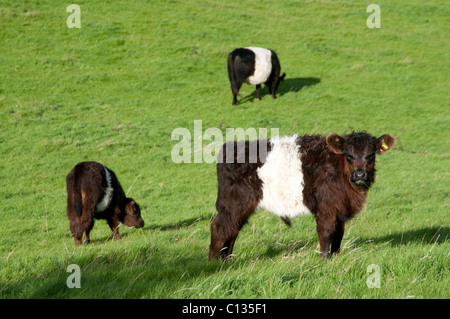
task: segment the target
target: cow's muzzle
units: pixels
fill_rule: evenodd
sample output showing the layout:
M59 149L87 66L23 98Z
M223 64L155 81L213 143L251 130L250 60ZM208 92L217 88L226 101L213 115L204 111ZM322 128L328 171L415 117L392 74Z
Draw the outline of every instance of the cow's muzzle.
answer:
M360 169L354 170L351 176L351 182L359 186L366 186L366 187L370 185L369 176L368 172L366 170Z

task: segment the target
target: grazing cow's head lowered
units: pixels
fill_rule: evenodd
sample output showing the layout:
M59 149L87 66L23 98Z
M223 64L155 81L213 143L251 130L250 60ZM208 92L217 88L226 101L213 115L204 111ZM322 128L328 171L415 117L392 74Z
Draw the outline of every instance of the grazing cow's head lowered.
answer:
M133 199L129 198L126 199L127 204L125 206L124 212L123 214L119 216L119 220L125 225L129 227L140 228L144 227L144 222L141 216L141 212L140 207Z
M387 134L377 138L365 133L355 133L342 137L333 132L325 138L328 147L332 152L345 158L343 170L345 174L354 185L368 189L374 181L375 173L375 158L376 154L382 154L388 151L394 143L394 139L391 135Z
M231 153L236 147L229 147L231 143L237 146L237 142L227 142L219 154L219 159L228 159L217 162L218 194L216 205L218 213L211 225L211 241L209 259L220 257L225 258L231 255L239 231L256 209L262 208L272 212L281 217L284 222L290 226L290 218L306 214L312 214L316 220L321 256L326 257L339 251L344 232L345 222L361 211L369 190L375 179L375 156L389 151L394 144L394 139L389 133L377 138L364 132L356 132L339 137L335 132L325 137L319 135L277 138L268 140L239 142L245 145L245 162L242 162L243 154ZM250 153L259 147L256 163L250 161Z
M116 240L121 238L118 228L120 222L129 227L140 228L144 226L139 205L131 198L127 198L116 175L112 170L97 162L90 161L86 162L81 162L74 166L66 178L67 200L67 215L69 219L69 226L76 245L81 245L84 233L84 243L90 242L90 232L94 225L94 219L106 219L108 224L111 229Z

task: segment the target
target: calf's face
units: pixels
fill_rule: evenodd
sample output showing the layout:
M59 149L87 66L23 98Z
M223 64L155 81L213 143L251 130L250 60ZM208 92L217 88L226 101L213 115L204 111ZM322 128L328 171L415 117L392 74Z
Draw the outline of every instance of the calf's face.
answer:
M375 175L375 158L377 154L383 154L389 150L394 145L395 139L389 134L385 134L378 138L372 136L366 133L353 133L342 137L334 133L327 136L326 141L328 148L334 153L344 157L344 168L345 174L353 185L368 189L374 181Z
M134 200L130 199L130 201L126 204L125 209L125 213L121 222L125 225L129 227L140 228L142 228L145 224L141 216L140 208L139 206Z

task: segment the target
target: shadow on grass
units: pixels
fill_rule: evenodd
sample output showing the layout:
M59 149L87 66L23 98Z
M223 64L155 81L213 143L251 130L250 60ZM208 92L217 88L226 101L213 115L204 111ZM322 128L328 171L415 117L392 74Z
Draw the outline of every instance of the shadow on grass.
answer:
M181 221L174 223L161 225L157 225L153 224L149 226L145 226L141 229L137 229L134 231L149 231L158 229L162 231L167 231L178 230L183 228L187 228L187 229L191 228L201 221L208 220L210 219L206 217L199 217L197 218L191 218ZM95 231L95 226L91 233L91 239L88 245L102 244L109 241L113 241L113 236L112 232L107 236L97 237ZM122 224L119 224L119 232L122 238L126 238L130 233L132 229ZM96 221L96 224L103 222L101 221Z
M315 85L321 82L321 78L310 77L305 78L288 78L281 82L277 90L277 97L281 97L287 93L291 92L298 93L302 88ZM256 97L256 88L252 93L242 98L237 104L242 104L248 102L253 102ZM261 99L267 95L271 96L267 87L265 85L261 90Z
M382 243L389 242L392 246L405 245L409 243L434 244L442 244L447 241L450 233L450 228L445 226L436 226L432 227L427 227L418 229L408 230L398 233L391 234L378 237L360 238L361 242L367 242Z
M115 298L172 298L182 296L184 290L188 291L198 286L198 278L203 277L207 278L218 271L218 264L208 263L206 259L194 254L190 256L181 256L170 254L159 254L152 256L139 257L145 250L134 249L129 252L138 257L134 260L123 260L120 253L109 253L102 255L77 257L53 272L46 278L41 278L39 284L35 278L27 278L15 287L8 286L5 293L12 292L18 295L23 295L22 291L30 285L35 287L27 293L26 298ZM68 288L67 283L73 282L72 272L65 271L68 264L74 264L80 266L80 289Z
M159 229L163 231L177 230L183 228L190 228L192 227L200 221L208 220L211 218L202 216L201 217L195 218L191 218L181 221L174 223L162 225L153 225L149 227L148 228L144 226L143 230L148 229L153 229L151 230Z
M295 92L295 93L299 92L302 88L319 84L322 80L319 78L312 77L309 77L305 78L288 78L281 82L277 91L278 96L282 96L287 93L291 92Z
M392 246L406 245L410 243L420 243L424 245L430 245L435 244L440 245L447 241L450 233L450 228L443 226L436 226L432 227L427 227L419 229L409 230L400 233L396 233L377 237L359 238L355 241L358 246L369 243L373 243L377 244L388 243ZM273 258L283 253L288 254L297 252L311 244L308 240L308 242L299 241L295 246L289 245L281 246L283 245L269 244L263 256L269 258ZM315 242L311 243L315 246L318 242L318 238L314 238Z

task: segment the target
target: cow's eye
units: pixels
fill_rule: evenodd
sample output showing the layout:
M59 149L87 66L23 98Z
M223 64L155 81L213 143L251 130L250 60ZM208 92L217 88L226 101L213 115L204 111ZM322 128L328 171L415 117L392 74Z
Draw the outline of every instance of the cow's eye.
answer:
M373 153L369 154L367 157L366 155L366 160L369 162L373 162L375 159L375 153Z
M353 162L354 158L351 154L346 153L344 154L347 161L351 164Z

